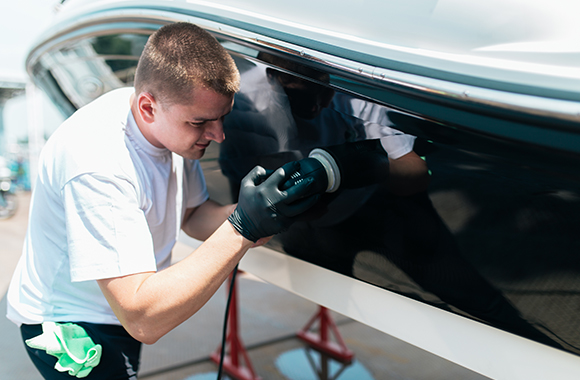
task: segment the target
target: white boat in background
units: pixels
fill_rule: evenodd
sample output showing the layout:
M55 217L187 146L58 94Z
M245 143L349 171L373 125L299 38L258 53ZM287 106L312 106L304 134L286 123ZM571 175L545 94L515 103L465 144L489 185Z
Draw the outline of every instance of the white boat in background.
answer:
M242 72L242 87L229 133L240 134L264 150L254 153L225 151L225 146L211 148L202 163L212 199L231 203L235 180L231 163L277 165L299 156L299 151L312 148L318 137L301 147L299 135L274 122L272 109L252 103L254 86L266 86L265 75L271 68L295 77L319 91L335 94L334 103L323 110L328 120L343 116L355 125L388 127L416 137L414 151L425 158L433 176L428 192L402 199L368 189L342 201L350 206L333 205L337 223L311 224L247 253L240 268L285 289L493 379L519 380L577 379L580 370L580 242L577 236L580 223L580 24L576 20L580 5L575 1L458 1L454 0L273 2L261 0L197 1L123 1L67 0L61 5L51 25L28 55L28 73L67 116L110 89L131 85L136 63L149 34L164 24L180 21L192 22L210 31L232 53ZM267 147L261 143L264 133L245 130L239 125L253 123L244 105L251 107L271 134L290 143ZM297 246L289 241L295 235L316 241L316 246ZM358 228L344 235L345 224L355 221ZM347 99L352 108L339 109L338 99ZM263 57L273 56L290 63L284 66ZM309 124L304 120L291 122L290 129ZM336 236L343 244L337 247L329 237ZM388 235L399 227L400 235Z

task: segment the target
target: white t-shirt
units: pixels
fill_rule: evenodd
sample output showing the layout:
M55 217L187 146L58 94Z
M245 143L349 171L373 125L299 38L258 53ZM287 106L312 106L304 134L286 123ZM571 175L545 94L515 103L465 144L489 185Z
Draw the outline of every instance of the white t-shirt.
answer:
M30 220L22 255L12 279L8 293L8 318L16 323L36 324L46 321L79 321L108 324L119 324L95 280L163 269L170 264L172 248L178 237L183 216L187 208L197 207L208 199L204 177L198 161L185 159L165 149L156 148L145 139L138 128L131 113L129 99L135 89L125 88L109 92L78 111L60 126L50 138L41 154L39 172L30 207Z

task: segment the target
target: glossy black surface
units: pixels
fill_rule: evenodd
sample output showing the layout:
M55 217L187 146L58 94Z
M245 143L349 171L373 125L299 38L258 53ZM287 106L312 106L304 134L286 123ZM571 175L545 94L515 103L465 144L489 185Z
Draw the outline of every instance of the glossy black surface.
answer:
M375 184L325 195L317 211L268 243L271 248L323 267L542 343L576 353L580 353L580 241L578 234L580 223L580 174L578 157L563 152L551 151L510 141L473 134L441 123L434 123L366 100L363 108L370 112L357 112L346 106L354 96L320 84L329 79L321 74L315 83L287 90L268 79L266 67L259 63L238 59L242 77L242 91L237 95L234 110L225 120L226 140L215 155L204 159L211 189L214 183L221 191L227 182L234 201L241 178L257 163L272 170L287 162L305 157L313 148L372 138L365 129L372 117L375 126L389 127L404 133L419 135L414 144L415 153L425 158L432 179L427 190L404 196L395 195L388 189L389 178L377 178ZM227 181L217 173L214 158L218 159L219 169ZM307 105L319 104L311 110Z

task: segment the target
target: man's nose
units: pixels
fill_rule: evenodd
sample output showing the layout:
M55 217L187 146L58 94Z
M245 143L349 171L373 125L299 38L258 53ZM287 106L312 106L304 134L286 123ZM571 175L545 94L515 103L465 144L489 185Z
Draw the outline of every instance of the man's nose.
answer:
M218 143L222 143L225 139L225 135L223 129L223 119L217 119L219 120L212 121L207 127L205 131L206 138L209 140L212 140Z

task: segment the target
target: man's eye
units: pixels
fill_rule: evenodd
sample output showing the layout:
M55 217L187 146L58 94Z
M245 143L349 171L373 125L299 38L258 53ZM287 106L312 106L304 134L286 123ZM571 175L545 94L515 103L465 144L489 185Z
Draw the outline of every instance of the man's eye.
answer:
M190 122L190 125L197 127L203 126L206 123L204 122Z

